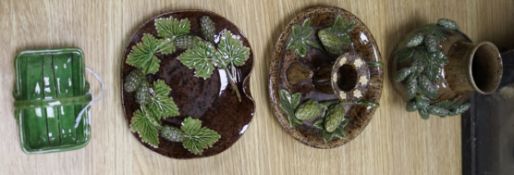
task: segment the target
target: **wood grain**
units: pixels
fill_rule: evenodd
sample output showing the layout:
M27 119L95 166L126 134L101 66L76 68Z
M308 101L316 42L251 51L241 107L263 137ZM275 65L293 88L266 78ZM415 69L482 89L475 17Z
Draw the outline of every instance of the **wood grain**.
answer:
M514 1L508 0L434 0L430 1L398 0L391 1L367 0L352 1L348 0L264 0L260 1L242 0L191 0L185 1L173 0L147 1L133 0L41 0L37 1L21 0L3 0L0 4L0 54L1 60L0 79L5 85L0 94L1 110L0 145L0 174L166 174L395 174L461 174L460 117L423 119L415 114L404 112L404 103L392 89L387 74L380 107L364 132L353 141L339 148L325 150L308 147L295 140L284 132L271 113L267 96L268 66L274 44L281 30L294 14L311 5L333 5L349 10L363 21L374 35L385 60L389 60L390 52L403 34L415 28L441 17L452 18L459 23L463 31L476 41L489 40L498 44L500 48L511 48L514 44ZM120 101L120 82L119 78L122 53L132 32L148 18L159 13L176 9L203 9L212 11L224 16L238 26L251 42L255 56L255 65L251 79L251 89L257 105L255 117L245 135L230 149L214 157L191 160L177 160L158 155L142 146L130 133L123 116ZM104 79L107 89L105 96L93 109L93 136L89 145L83 149L69 152L39 155L26 155L21 150L12 107L13 69L13 57L21 50L48 47L81 47L84 51L87 65L97 71Z

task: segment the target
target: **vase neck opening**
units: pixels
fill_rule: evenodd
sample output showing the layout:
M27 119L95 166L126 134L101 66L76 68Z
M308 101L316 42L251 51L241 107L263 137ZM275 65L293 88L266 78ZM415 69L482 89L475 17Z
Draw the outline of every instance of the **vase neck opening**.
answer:
M468 67L471 84L475 91L482 94L490 94L494 92L498 87L501 79L502 67L502 63L499 51L495 45L489 42L481 42L473 47L472 51L469 55L469 67Z

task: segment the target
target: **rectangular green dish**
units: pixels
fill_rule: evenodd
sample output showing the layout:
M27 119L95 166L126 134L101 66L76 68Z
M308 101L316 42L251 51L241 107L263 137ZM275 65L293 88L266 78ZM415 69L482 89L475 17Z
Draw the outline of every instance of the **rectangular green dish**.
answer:
M78 149L84 147L90 139L90 128L89 115L87 111L83 112L82 116L78 117L79 114L91 100L91 95L89 92L89 85L85 76L85 68L83 54L82 50L77 48L69 48L65 49L41 50L24 51L18 54L15 59L15 69L16 75L14 91L13 95L15 99L15 115L19 128L19 133L22 150L28 153L40 153L64 151Z

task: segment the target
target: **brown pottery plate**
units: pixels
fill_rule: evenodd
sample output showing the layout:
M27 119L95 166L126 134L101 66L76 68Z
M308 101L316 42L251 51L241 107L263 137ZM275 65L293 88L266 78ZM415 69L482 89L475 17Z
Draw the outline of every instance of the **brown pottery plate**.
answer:
M364 23L351 13L343 9L335 7L314 7L303 11L294 17L281 34L276 44L271 63L270 71L269 94L273 112L281 126L296 139L307 145L318 148L333 148L344 144L352 140L364 129L371 119L374 112L378 106L381 94L383 81L383 63L375 40ZM281 105L281 96L283 89L291 94L301 94L300 103L312 100L320 103L337 100L344 102L355 102L345 104L344 110L345 122L340 135L334 139L327 140L324 135L325 130L318 128L313 120L303 121L295 126L291 124L290 113L286 112ZM345 47L336 48L335 52L340 52L335 54L326 48L320 36L320 31L335 24L337 17L354 24L345 34L349 40ZM315 33L312 38L315 43L322 43L324 47L309 47L304 57L289 48L294 27L304 24L307 18ZM371 105L363 105L363 101Z
M250 48L249 58L244 65L235 67L236 84L241 94L241 101L239 101L235 93L228 82L228 77L222 70L216 68L210 78L205 79L194 76L194 70L187 67L176 58L185 51L178 49L175 53L168 55L157 55L160 60L160 67L158 72L152 75L146 75L147 79L151 82L158 79L164 80L168 86L172 88L171 95L180 111L180 116L167 118L162 120L162 125L168 125L179 127L186 116L194 116L202 121L202 125L219 133L222 138L211 147L207 149L200 155L194 155L184 148L180 142L170 142L159 136L159 146L155 148L141 141L141 139L137 134L133 134L145 147L162 155L174 158L190 158L211 156L222 152L230 147L240 138L247 128L254 114L255 106L249 90L249 76L253 66L253 54L248 41L234 24L223 17L211 12L199 10L189 10L187 11L175 11L158 15L145 22L132 36L127 47L125 49L124 58L121 75L122 84L128 74L135 68L125 63L127 56L130 52L132 47L142 39L144 33L149 33L153 35L157 35L154 23L156 19L161 18L173 17L177 19L189 19L191 27L190 31L192 35L198 36L202 36L200 26L200 18L204 16L210 17L215 24L215 32L218 33L225 29L240 37L244 46ZM138 109L139 105L136 101L134 93L128 93L122 89L122 101L127 123L129 125L134 112Z

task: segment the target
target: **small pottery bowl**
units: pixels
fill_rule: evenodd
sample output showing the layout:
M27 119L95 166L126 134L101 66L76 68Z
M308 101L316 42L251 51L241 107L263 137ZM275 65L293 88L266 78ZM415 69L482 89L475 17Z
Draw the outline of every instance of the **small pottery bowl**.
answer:
M271 62L269 92L272 108L276 118L283 128L292 136L303 143L316 148L333 148L344 144L355 138L366 127L378 105L382 89L383 74L380 54L373 37L363 22L346 10L334 7L316 7L305 10L294 17L284 30L277 41Z

